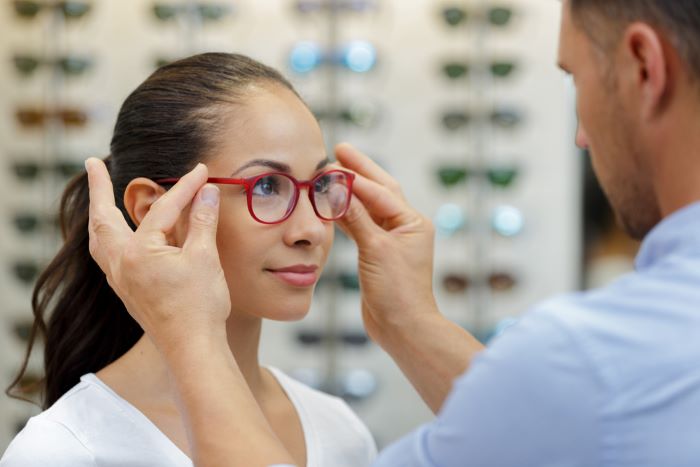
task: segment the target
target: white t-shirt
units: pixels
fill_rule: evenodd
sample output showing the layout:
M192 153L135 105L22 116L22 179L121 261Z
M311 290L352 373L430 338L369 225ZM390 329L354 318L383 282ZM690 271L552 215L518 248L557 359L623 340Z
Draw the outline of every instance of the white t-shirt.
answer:
M192 467L192 461L141 412L118 395L93 374L88 374L49 409L32 418L12 442L0 461L0 467L96 467ZM292 402L299 416L304 433L307 455L307 467L368 467L376 456L376 446L368 429L342 400L312 389L292 379L277 369L269 368Z

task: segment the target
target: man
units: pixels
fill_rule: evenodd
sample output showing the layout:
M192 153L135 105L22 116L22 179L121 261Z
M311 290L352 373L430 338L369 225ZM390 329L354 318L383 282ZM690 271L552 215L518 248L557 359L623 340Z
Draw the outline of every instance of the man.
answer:
M485 351L472 336L440 315L431 290L433 229L430 222L407 205L395 181L365 157L344 144L337 147L338 162L357 172L356 199L342 226L359 245L364 322L369 335L391 355L438 417L388 448L378 458L377 467L408 466L542 467L547 466L698 466L700 460L700 282L700 0L564 0L558 62L576 81L579 122L576 144L590 150L594 168L621 224L631 236L644 240L635 272L602 290L559 297L537 306ZM106 169L90 160L92 253L120 295L169 361L185 418L190 427L196 465L258 466L291 461L255 405L232 358L218 349L225 303L163 311L157 305L158 293L177 293L197 304L208 297L201 291L187 290L187 274L193 263L197 271L217 273L213 241L218 208L216 188L203 185L207 171L198 167L155 206L143 231L129 232L114 205ZM163 268L153 246L192 198L190 245L199 245L196 255L187 254L187 244L175 262L184 266ZM174 276L163 287L139 286L133 276L144 278L165 270ZM202 351L212 356L202 363Z

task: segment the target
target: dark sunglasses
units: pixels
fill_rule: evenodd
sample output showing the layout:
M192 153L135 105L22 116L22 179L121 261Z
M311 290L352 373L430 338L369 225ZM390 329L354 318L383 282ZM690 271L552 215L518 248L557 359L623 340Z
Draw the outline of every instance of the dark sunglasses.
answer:
M215 21L219 20L233 12L233 8L229 5L216 3L200 3L192 6L188 5L177 5L161 3L157 3L153 5L152 11L155 17L161 21L169 21L174 19L180 15L195 15L205 21Z
M359 347L367 345L369 343L369 339L366 333L361 330L354 331L348 330L342 330L338 333L330 336L326 333L316 330L305 329L297 332L296 337L297 342L304 346L318 346L332 339L345 345L355 347Z
M53 3L22 0L14 0L13 3L16 14L23 18L30 19L36 17L41 10L47 8L53 8L61 12L65 19L77 19L86 15L92 7L91 3L78 1L61 1Z
M491 7L486 10L481 12L474 12L473 15L493 26L498 27L505 27L510 23L513 16L513 10L508 7ZM467 9L456 6L448 6L442 9L441 15L445 24L450 27L457 27L467 22L472 15Z
M62 57L54 60L43 59L35 56L17 54L13 58L13 62L18 72L25 76L31 76L37 69L41 65L51 66L61 71L65 76L77 76L82 74L90 68L93 63L91 59L79 57L71 56Z
M473 176L481 176L486 178L492 186L502 188L507 188L512 185L519 173L519 169L514 166L501 166L488 168L482 171L471 169L465 166L447 165L440 167L435 171L440 184L446 188L450 188L463 183L469 178Z
M11 164L11 169L17 179L23 182L32 182L39 178L40 174L47 173L57 176L64 179L69 179L84 171L84 163L68 159L63 160L57 160L47 164L41 164L37 162L20 161L16 161Z
M14 277L21 282L26 285L31 285L35 281L39 274L40 268L37 262L32 260L20 260L15 262L12 266L12 270Z
M327 121L335 121L350 125L363 129L371 129L377 126L380 119L380 109L375 103L369 102L355 102L334 112L322 109L315 109L314 114L318 120L322 122Z
M443 64L441 67L442 72L444 76L451 80L457 80L467 77L473 65L469 62L455 61L451 61ZM506 61L493 61L488 64L488 69L491 75L495 78L507 78L513 73L516 68L516 64L514 62Z
M493 292L506 292L512 290L517 286L518 282L513 274L505 272L493 272L486 276L484 282ZM467 275L461 274L448 274L443 277L442 282L443 289L448 293L453 294L460 294L466 292L470 287L474 285L472 278Z

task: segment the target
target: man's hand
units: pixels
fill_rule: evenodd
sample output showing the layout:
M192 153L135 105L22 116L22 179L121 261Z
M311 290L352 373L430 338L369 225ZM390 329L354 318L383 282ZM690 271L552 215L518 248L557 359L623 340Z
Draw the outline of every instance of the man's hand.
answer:
M225 322L230 311L230 298L216 246L216 235L219 207L219 194L217 186L205 185L208 171L205 165L199 164L153 204L135 232L127 224L122 213L116 206L110 176L103 162L92 158L86 161L90 192L90 216L89 229L91 254L105 274L110 285L125 304L129 312L162 351L177 347L184 339L192 337L210 338L215 336L225 339ZM191 204L187 237L181 248L167 244L166 235L175 225L185 208Z
M431 221L408 205L397 181L370 159L347 144L339 144L336 149L336 157L343 166L357 174L354 184L354 195L349 211L338 225L357 243L359 251L359 275L362 293L362 311L367 331L374 340L381 343L385 332L439 313L436 306L432 288L434 229Z
M349 211L339 225L357 243L359 252L358 268L362 295L362 313L367 333L391 355L432 410L437 412L451 389L453 380L466 370L473 355L483 349L482 345L466 331L443 317L438 311L432 288L434 228L430 220L409 206L397 181L367 157L346 143L336 146L336 157L343 166L357 174L354 186L354 196Z

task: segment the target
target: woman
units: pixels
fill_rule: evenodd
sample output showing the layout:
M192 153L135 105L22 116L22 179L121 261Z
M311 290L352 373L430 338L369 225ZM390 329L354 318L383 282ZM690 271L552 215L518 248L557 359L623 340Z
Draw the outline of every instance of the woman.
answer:
M349 203L353 174L329 167L319 126L290 84L276 71L241 55L203 54L173 63L156 71L126 99L117 119L108 163L117 205L135 229L171 185L200 162L206 163L211 179L220 189L219 219L216 243L231 304L225 332L233 356L251 392L277 438L299 466L369 466L377 451L367 429L343 402L299 384L275 369L261 368L257 358L262 319L286 321L302 319L308 311L315 285L333 241L333 221L342 217ZM89 254L87 177L83 175L71 183L63 197L61 217L66 243L39 280L34 295L35 329L46 334L44 412L31 420L11 444L0 463L1 467L111 465L192 466L186 431L162 355L129 314ZM167 234L168 245L182 246L190 227L184 215Z

